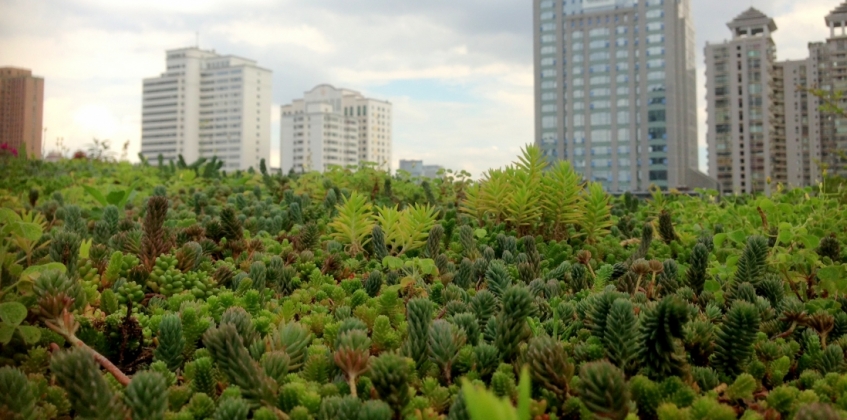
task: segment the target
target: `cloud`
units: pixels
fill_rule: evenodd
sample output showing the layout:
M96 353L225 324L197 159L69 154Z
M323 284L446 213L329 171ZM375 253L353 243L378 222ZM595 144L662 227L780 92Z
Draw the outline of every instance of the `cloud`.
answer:
M385 0L204 0L41 0L2 0L0 8L0 65L15 65L29 68L46 79L45 123L49 150L60 136L73 148L88 145L93 137L112 139L115 144L131 140L130 157L136 156L140 143L141 80L165 71L165 50L194 45L199 31L201 47L256 60L260 66L273 70L272 164L278 161L279 107L321 83L331 83L394 103L393 161L416 158L479 175L485 169L512 163L521 146L534 140L532 10L530 3L511 0L431 0L424 2ZM756 6L775 18L780 29L775 35L779 59L804 57L807 41L823 40L829 35L822 18L835 5L832 0L756 0ZM697 39L699 135L704 145L705 130L703 47L706 41L719 42L731 35L724 24L749 6L730 0L692 0Z

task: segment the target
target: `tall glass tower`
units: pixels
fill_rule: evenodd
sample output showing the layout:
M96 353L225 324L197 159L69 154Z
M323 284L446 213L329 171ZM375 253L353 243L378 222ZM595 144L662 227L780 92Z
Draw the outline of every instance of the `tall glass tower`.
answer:
M715 181L697 170L696 77L694 31L690 15L690 0L534 0L535 120L536 142L550 159L568 159L587 180L601 182L609 192L646 191L652 183L662 188L716 187Z

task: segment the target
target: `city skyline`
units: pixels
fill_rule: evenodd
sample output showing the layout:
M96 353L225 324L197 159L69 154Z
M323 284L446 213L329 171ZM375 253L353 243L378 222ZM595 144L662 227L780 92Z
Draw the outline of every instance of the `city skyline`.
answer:
M13 0L0 5L0 64L29 68L47 79L45 97L46 152L53 149L58 135L73 149L83 148L95 137L121 144L130 139L130 157L134 159L140 146L141 94L140 80L161 71L161 51L193 45L200 29L200 47L252 58L274 71L273 109L296 98L305 90L322 82L346 87L392 102L395 110L392 167L401 159L437 160L446 167L467 170L476 176L488 168L509 164L520 147L533 141L532 9L522 2L397 4L374 1L352 7L343 2L315 4L293 3L284 7L262 0L252 0L240 7L227 0L208 3L128 2L115 3L96 0L34 3ZM760 0L752 4L774 18L782 30L775 36L780 60L803 58L807 43L826 39L822 16L839 4L831 1L778 1L767 4ZM750 6L727 1L696 2L692 5L696 33L699 167L705 170L705 82L702 49L706 41L715 43L727 39L724 23ZM272 165L279 150L279 116L272 111Z

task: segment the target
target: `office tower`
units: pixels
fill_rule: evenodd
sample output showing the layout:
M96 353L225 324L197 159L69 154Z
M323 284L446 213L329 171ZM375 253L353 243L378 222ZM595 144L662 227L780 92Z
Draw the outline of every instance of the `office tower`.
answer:
M814 86L831 93L847 91L847 2L844 2L824 18L831 35L823 42L809 43L809 64L810 78ZM816 98L812 98L813 108L818 114L810 131L811 152L826 168L829 175L847 176L847 118L832 112L817 112L819 106L824 103ZM842 109L847 109L847 101L842 94L834 103Z
M407 172L414 177L421 177L434 178L438 177L438 172L445 168L440 165L424 165L422 160L401 160L399 162L399 169Z
M819 132L821 114L818 110L817 98L809 93L805 88L810 86L811 67L808 59L776 62L775 69L781 70L781 75L774 79L781 80L783 110L779 113L784 119L786 155L786 185L795 187L813 185L819 178L820 146L819 141L814 141L815 132Z
M771 35L778 28L773 20L758 10L750 8L727 24L732 34L732 39L719 44L709 44L705 47L707 106L707 141L709 152L709 175L718 180L721 191L740 193L769 192L771 183L787 181L784 103L785 97L785 66L776 66L776 48ZM793 67L788 66L787 71L793 71Z
M303 98L281 107L281 170L286 173L292 170L296 172L323 171L332 166L346 166L369 162L375 163L379 169L390 170L392 135L392 106L389 102L367 98L358 92L322 84L305 93Z
M225 162L223 169L230 170L258 168L261 159L270 158L271 71L258 66L255 61L231 55L219 55L214 52L192 47L166 51L166 71L158 77L143 80L141 155L155 163L161 154L165 162L177 159L180 154L188 164L202 157L209 158L214 156Z
M29 158L41 158L42 151L44 78L33 76L30 70L12 67L0 67L0 144L7 144L17 150L21 156L24 151Z
M714 181L697 170L696 81L694 39L689 0L563 0L534 0L535 100L535 121L536 141L550 159L568 159L587 180L601 182L608 191L646 191L652 183L662 188L715 187Z

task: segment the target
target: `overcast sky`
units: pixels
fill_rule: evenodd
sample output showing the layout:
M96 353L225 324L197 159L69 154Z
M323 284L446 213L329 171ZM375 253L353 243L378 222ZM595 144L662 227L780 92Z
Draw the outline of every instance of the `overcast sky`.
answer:
M394 103L393 168L399 159L418 159L479 175L485 169L510 163L523 145L533 141L532 11L531 0L205 0L0 0L0 64L30 68L45 79L45 104L46 150L54 149L57 136L73 149L85 147L94 138L111 139L116 148L128 139L133 160L140 147L141 79L156 76L165 70L165 50L193 45L198 30L200 47L257 60L260 66L273 70L272 165L279 160L279 107L320 83L329 83ZM698 54L699 141L704 144L705 129L703 49L706 42L720 42L730 35L725 23L752 5L775 18L779 29L775 35L779 59L805 58L807 42L826 39L828 32L822 19L840 1L831 0L692 0ZM705 147L700 147L700 167L705 169Z

